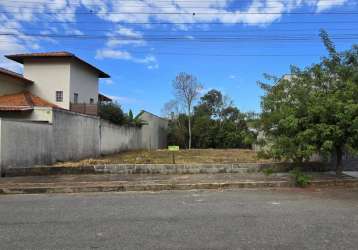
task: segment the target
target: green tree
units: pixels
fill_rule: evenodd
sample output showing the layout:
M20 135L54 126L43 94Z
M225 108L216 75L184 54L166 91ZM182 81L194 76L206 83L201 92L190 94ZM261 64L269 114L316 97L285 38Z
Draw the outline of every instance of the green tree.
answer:
M109 103L103 103L99 104L99 115L102 119L110 121L118 125L122 125L126 124L127 118L126 120L126 116L121 108L121 106L117 103L107 102Z
M269 146L266 151L267 155L279 159L283 158L292 160L296 162L301 162L309 159L313 154L318 153L324 156L335 154L336 162L336 171L339 176L342 172L342 156L345 151L357 149L358 139L358 47L354 46L348 51L338 53L328 35L325 31L321 31L320 36L330 55L320 62L302 70L296 67L291 67L291 75L279 79L267 77L278 82L273 86L260 82L261 87L266 91L266 95L262 98L262 124Z

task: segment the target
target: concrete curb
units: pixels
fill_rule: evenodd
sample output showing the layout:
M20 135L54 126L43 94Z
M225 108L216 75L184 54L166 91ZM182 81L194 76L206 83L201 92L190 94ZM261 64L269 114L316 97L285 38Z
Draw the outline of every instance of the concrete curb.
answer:
M162 174L166 175L171 174L205 174L228 173L246 173L249 171L255 172L268 167L276 168L284 170L292 167L292 163L236 163L234 164L155 164L113 164L91 165L75 167L68 167L60 166L56 167L52 166L44 166L24 168L10 168L6 170L5 175L6 177L21 176L33 176L56 175L60 175L69 174L73 175L80 174ZM323 168L322 164L316 163L312 163L306 166L308 167L318 169Z
M22 187L17 186L0 187L0 194L42 194L65 193L78 193L101 192L116 192L139 191L149 191L153 192L173 190L197 190L204 189L208 190L213 189L237 189L244 188L248 189L253 188L253 189L264 188L284 188L293 187L289 181L240 181L238 182L228 182L206 183L173 183L143 184L137 183L135 184L119 182L86 183L72 186L69 184L57 186L47 186L37 185ZM311 182L310 187L314 188L337 187L348 187L346 188L358 187L358 180L319 180Z

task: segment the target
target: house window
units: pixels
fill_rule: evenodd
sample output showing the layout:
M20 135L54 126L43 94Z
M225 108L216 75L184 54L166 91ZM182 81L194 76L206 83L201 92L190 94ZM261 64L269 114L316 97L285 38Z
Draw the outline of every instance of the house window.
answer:
M56 102L63 102L63 91L56 91Z
M78 102L78 93L74 93L74 103L77 104Z
M94 99L92 98L90 98L90 104L94 104Z

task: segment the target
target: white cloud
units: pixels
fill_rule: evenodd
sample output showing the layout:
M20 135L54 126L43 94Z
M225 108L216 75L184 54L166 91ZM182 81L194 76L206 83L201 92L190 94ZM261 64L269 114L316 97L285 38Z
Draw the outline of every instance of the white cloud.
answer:
M96 58L99 59L103 59L107 58L114 59L126 60L141 64L146 64L148 69L155 69L159 68L159 65L155 56L151 55L146 56L143 58L135 57L130 53L126 51L106 48L104 49L97 50Z
M230 75L229 74L229 79L233 79L232 80L236 79L236 75L232 75L234 74Z
M142 103L142 101L138 99L130 97L124 96L117 96L105 95L107 96L112 99L112 100L120 103L121 104L138 104Z
M343 5L349 1L345 0L333 0L329 1L319 0L316 5L317 7L317 12L321 12L331 8L337 6Z
M145 33L127 25L138 22L171 22L176 29L190 30L191 26L177 23L202 23L219 22L235 24L266 25L279 20L285 14L306 6L314 7L318 13L338 6L342 6L351 2L347 0L281 0L257 0L247 1L245 5L233 0L199 1L192 2L185 0L172 0L167 2L151 0L134 0L128 1L110 0L106 1L102 0L37 0L7 1L1 0L0 9L4 11L0 16L0 32L4 32L16 34L16 36L4 36L0 52L0 56L10 53L17 53L32 50L39 50L42 41L55 43L55 38L36 38L24 35L26 29L24 24L30 24L43 32L50 28L56 34L60 33L82 35L85 31L79 29L75 22L79 12L92 12L105 23L114 25L114 30L106 34L108 38L103 47L96 51L96 58L113 58L127 60L147 65L148 69L154 69L160 67L155 56L148 55L143 58L135 57L127 51L121 48L127 46L146 46L150 43L145 40ZM43 20L69 22L60 24L55 27L49 25ZM142 24L140 28L151 29L156 26ZM209 25L203 25L202 29L210 29ZM5 59L1 58L0 65L5 64ZM186 39L194 39L190 35ZM84 16L92 18L90 14ZM116 22L122 22L121 26ZM60 40L60 44L64 41Z
M106 79L105 78L102 82L106 85L113 85L114 83L112 79L110 78Z
M117 50L111 49L100 49L102 50L97 50L96 57L98 59L103 59L108 58L115 59L132 60L132 57L130 53L126 51Z

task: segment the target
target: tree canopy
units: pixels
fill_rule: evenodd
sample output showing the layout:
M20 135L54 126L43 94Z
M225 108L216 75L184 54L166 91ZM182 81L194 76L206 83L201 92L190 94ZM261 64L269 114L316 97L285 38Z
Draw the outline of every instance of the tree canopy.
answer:
M250 148L255 138L255 133L250 131L246 121L247 117L246 114L240 112L238 108L234 106L229 97L223 95L220 91L214 89L209 91L201 97L198 103L193 107L192 122L192 146L195 148ZM177 114L172 117L169 127L168 143L182 146L180 147L188 148L186 140L188 134L187 126L189 117L183 112L176 113L180 110L176 107L174 102L169 102L165 107L168 114L173 112Z
M300 69L296 67L291 67L291 74L279 79L272 77L266 77L276 82L274 86L263 83L258 83L266 93L262 100L262 128L265 134L267 147L264 147L264 152L267 156L279 159L287 159L299 162L309 160L312 155L316 153L326 157L334 156L336 160L336 170L339 175L342 171L342 157L344 152L356 150L358 145L358 46L354 46L349 50L342 52L337 52L333 43L326 32L322 30L320 36L330 56L321 59L320 63L314 64L304 69Z

